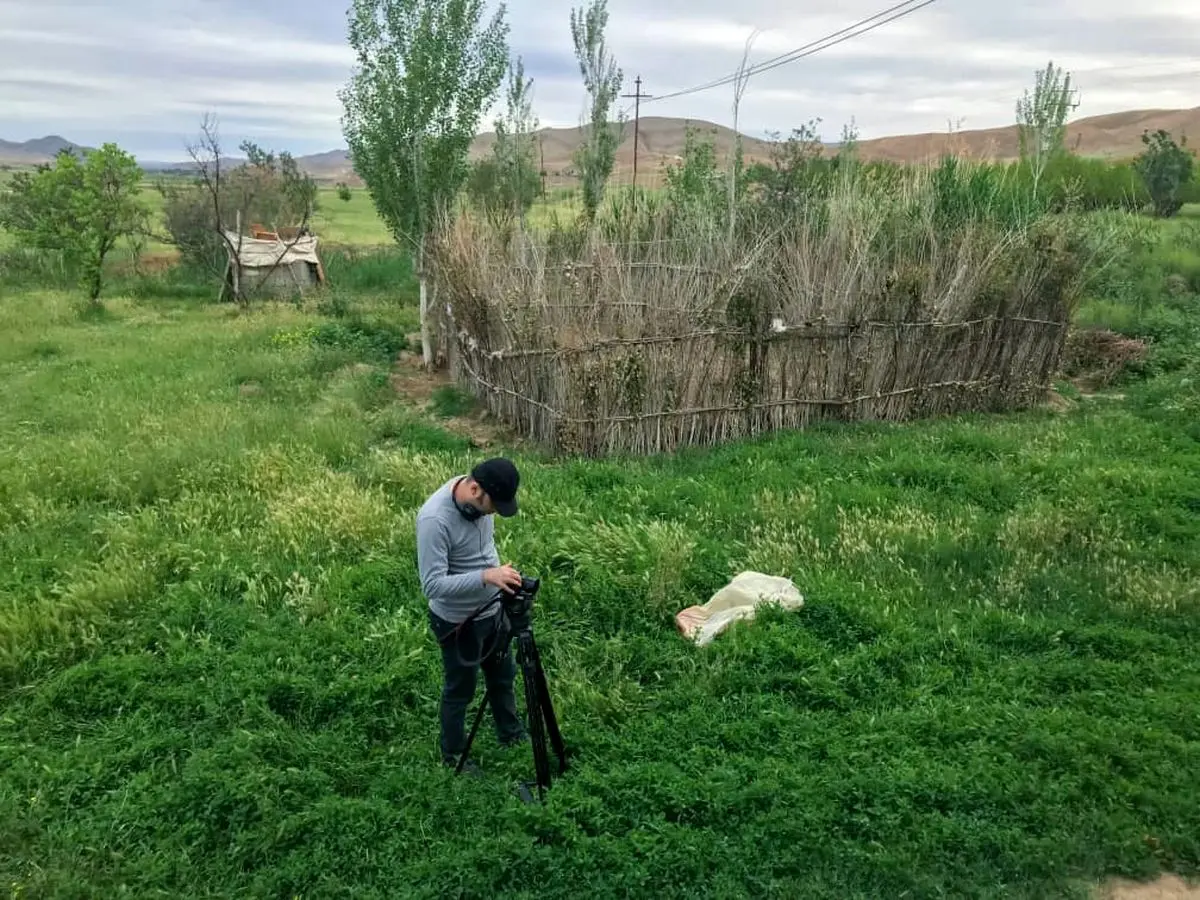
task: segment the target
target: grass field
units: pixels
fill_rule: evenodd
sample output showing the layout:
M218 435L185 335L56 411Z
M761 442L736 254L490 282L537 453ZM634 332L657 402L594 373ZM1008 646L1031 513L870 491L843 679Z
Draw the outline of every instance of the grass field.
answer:
M454 779L436 764L439 669L414 568L413 513L428 493L478 456L435 412L400 403L388 383L389 364L416 320L409 292L398 306L359 298L354 314L331 317L283 303L246 312L146 295L110 299L104 312L81 317L74 297L49 290L6 290L0 309L0 752L0 876L13 897L139 896L418 897L1082 897L1104 876L1200 871L1200 413L1194 371L1183 367L1060 411L889 426L832 427L656 461L559 462L513 447L524 473L524 514L498 527L504 557L545 582L534 620L573 765L540 808L520 805L511 784L532 774L529 752L501 753L487 730L476 741L485 779ZM676 635L671 617L746 567L794 578L808 602L797 615L770 614L699 652ZM358 208L348 233L371 230Z
M377 214L367 191L361 188L353 190L350 201L343 201L337 195L336 188L320 187L318 198L318 209L313 218L312 228L324 244L368 247L395 244L386 227ZM142 185L142 197L152 212L153 228L162 230L163 199L151 178ZM153 239L144 243L143 252L152 255L174 254L174 250L169 244ZM11 244L11 236L0 228L0 251ZM119 257L128 257L130 250L128 241L122 243L114 253Z

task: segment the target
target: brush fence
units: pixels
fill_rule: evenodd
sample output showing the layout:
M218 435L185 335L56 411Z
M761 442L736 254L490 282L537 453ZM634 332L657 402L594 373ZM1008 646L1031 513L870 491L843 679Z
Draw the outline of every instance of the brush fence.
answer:
M691 446L712 445L776 430L801 428L817 420L902 420L968 411L1003 411L1029 406L1042 397L1061 355L1067 321L1002 315L978 316L965 321L791 321L746 298L724 275L709 273L710 301L686 309L626 301L559 303L548 298L574 295L579 271L571 266L561 294L547 281L490 301L475 293L451 302L454 372L502 421L555 453L589 456L654 454ZM623 296L637 296L640 275L652 281L647 292L661 296L672 273L666 267L622 265ZM681 289L695 291L701 269L676 266Z

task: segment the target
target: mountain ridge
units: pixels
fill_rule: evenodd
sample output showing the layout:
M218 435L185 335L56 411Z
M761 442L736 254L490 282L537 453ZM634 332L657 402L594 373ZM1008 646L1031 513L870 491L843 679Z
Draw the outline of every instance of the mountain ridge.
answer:
M1105 158L1130 157L1140 152L1142 131L1163 128L1178 139L1200 131L1200 107L1188 109L1137 109L1080 118L1067 124L1066 146L1081 155ZM919 162L948 153L982 159L1007 160L1019 158L1018 129L1013 125L981 129L901 134L859 141L858 146L862 158L907 163ZM728 127L703 120L650 116L640 119L638 147L639 178L644 171L647 183L656 180L664 163L678 159L683 152L689 127L712 137L718 158L726 158L734 143L735 132ZM539 167L546 170L548 182L555 184L572 181L572 155L588 131L587 127L539 129ZM58 135L52 135L24 142L0 141L0 164L29 165L50 161L62 149L87 150ZM297 157L298 165L318 181L359 183L345 149L336 149ZM633 167L633 123L626 123L616 162L616 175L626 177ZM769 159L771 141L742 134L743 151L748 162ZM496 135L492 131L479 134L471 145L470 158L479 159L489 154ZM187 169L190 162L139 161L146 172ZM828 151L836 149L837 144L824 144ZM231 157L229 164L241 161Z

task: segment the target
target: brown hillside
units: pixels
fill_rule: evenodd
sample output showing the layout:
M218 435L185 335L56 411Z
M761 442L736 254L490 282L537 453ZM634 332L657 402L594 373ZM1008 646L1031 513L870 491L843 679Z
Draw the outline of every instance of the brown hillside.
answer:
M1106 158L1130 157L1140 152L1142 131L1163 128L1176 137L1200 134L1200 107L1187 110L1137 110L1080 119L1068 125L1067 142L1073 153ZM1007 160L1019 158L1018 132L1015 125L998 128L894 136L862 141L859 149L864 158L910 163L935 158L947 152L982 159ZM663 164L679 159L685 144L686 131L690 127L714 139L718 159L725 160L733 144L734 132L729 128L709 122L660 117L643 117L639 127L639 183L647 185L660 181ZM550 185L571 184L572 156L588 131L578 127L540 130L541 150ZM615 179L626 182L631 178L633 159L633 122L625 126L624 139L618 151ZM770 142L750 137L742 138L747 162L769 159ZM491 132L480 135L472 145L471 156L475 160L489 154L495 137ZM323 166L311 168L315 176L351 177L348 163L343 155L338 161L336 174ZM334 162L334 154L323 154L326 166ZM307 157L300 162L309 165Z
M659 117L642 117L638 127L638 165L639 183L648 185L661 179L662 168L667 163L677 161L684 149L689 128L712 140L719 160L726 159L734 144L735 132L727 127L704 121ZM540 151L549 182L555 184L570 182L573 169L573 155L589 134L590 128L569 128L545 129L538 132ZM631 121L625 124L623 139L617 151L615 178L628 181L632 174L634 150L634 125ZM749 161L768 158L769 144L765 141L743 136L744 153ZM471 149L471 159L483 158L491 152L495 135L490 132L478 136Z
M1200 135L1200 107L1186 110L1135 110L1080 119L1068 125L1067 145L1078 154L1108 158L1133 156L1140 152L1142 131L1163 128L1176 137ZM1005 160L1019 157L1017 131L1016 126L955 132L902 135L862 141L860 147L864 158L916 163L948 152L978 158ZM676 160L684 150L686 131L690 127L714 138L718 159L726 160L735 135L730 128L703 121L650 116L641 118L638 146L639 183L647 185L660 181L664 163ZM550 185L572 184L573 155L587 133L587 128L549 128L539 132L541 150ZM300 165L321 182L347 181L358 183L343 149L298 158ZM52 158L52 153L39 153L41 141L10 145L0 141L0 164L27 165ZM615 180L629 182L633 160L633 122L628 122L618 153ZM748 162L768 159L770 146L768 141L744 136L744 151ZM483 133L472 144L471 157L477 159L489 154L495 134Z
M1178 139L1200 133L1200 107L1188 110L1137 110L1079 119L1067 126L1067 147L1081 155L1108 158L1130 157L1142 152L1141 136L1144 130L1165 129ZM976 158L1007 160L1019 158L1018 128L1014 125L1000 128L944 133L932 133L882 138L861 142L863 157L901 162L917 162L949 152Z

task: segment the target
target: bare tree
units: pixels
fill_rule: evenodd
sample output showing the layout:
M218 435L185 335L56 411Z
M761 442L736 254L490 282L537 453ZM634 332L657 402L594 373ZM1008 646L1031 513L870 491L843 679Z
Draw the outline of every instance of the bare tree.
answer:
M238 305L248 304L299 241L308 234L310 220L315 206L316 186L310 177L302 173L289 154L282 154L277 161L274 154L264 152L251 142L244 142L241 146L249 161L226 171L216 118L206 113L201 125L201 137L186 149L194 163L197 180L207 197L211 212L209 223L232 264L232 282L223 276L220 299L224 299L228 290ZM255 288L248 290L241 280L241 258L248 215L258 207L265 207L271 219L286 216L294 220L299 208L300 221L294 234L280 241L281 247L271 266ZM270 223L277 235L284 231L276 221Z

